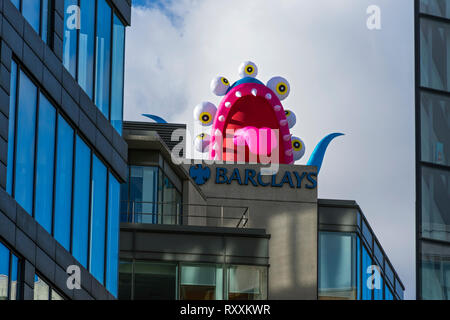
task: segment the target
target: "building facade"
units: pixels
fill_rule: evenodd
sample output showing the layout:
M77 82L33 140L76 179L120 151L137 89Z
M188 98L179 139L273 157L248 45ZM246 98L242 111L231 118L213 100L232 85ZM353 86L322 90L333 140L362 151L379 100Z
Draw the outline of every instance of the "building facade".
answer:
M0 299L113 299L117 297L118 269L119 204L120 186L126 179L127 144L121 137L122 130L125 29L130 23L132 1L122 0L1 0L0 5L1 37L0 146ZM80 290L71 290L67 284L69 275L67 271L70 266L80 269L81 277L72 284Z
M124 122L124 137L129 147L129 168L127 182L121 186L121 208L119 284L119 299L244 300L284 299L313 300L322 299L375 300L403 299L404 287L359 207L354 201L321 200L317 198L317 167L297 165L280 165L278 173L269 176L260 174L262 166L257 164L209 163L194 163L176 164L172 161L171 150L175 150L176 145L168 146L169 133L180 126ZM165 139L157 132L165 132Z
M450 3L446 0L416 0L415 4L416 102L416 171L416 257L417 299L431 299L450 300L450 143Z

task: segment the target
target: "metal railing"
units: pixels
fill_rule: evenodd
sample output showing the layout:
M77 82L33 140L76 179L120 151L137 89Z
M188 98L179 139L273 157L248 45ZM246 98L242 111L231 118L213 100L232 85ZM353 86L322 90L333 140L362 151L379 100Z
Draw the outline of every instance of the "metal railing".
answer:
M250 213L248 207L218 205L183 203L174 201L170 202L123 201L121 202L121 222L128 223L160 224L171 225L209 226L220 227L245 228L249 225Z

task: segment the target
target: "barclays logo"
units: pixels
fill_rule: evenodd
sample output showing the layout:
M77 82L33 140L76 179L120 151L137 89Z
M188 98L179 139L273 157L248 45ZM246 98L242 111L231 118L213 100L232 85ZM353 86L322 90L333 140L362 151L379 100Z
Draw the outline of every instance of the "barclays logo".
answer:
M194 180L197 185L202 185L206 183L209 179L211 175L211 171L209 167L204 167L201 165L195 165L191 167L189 171L190 177Z

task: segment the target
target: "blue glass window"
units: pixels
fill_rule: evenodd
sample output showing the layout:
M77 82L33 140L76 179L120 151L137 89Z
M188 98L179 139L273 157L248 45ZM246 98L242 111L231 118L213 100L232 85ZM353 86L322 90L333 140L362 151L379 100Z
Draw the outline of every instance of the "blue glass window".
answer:
M380 277L380 287L375 286L374 290L374 300L383 300L383 290L384 286L383 279L384 278ZM381 272L380 273L381 275Z
M106 216L106 205L107 193L106 195L107 172L106 168L98 158L95 155L93 156L91 190L92 188L91 199L91 239L90 243L91 247L90 254L90 270L92 274L99 282L104 283L105 238Z
M361 300L361 286L362 288L361 279L361 271L361 241L359 236L356 236L356 280L357 286L356 284L357 289L357 293L356 297L357 300Z
M124 72L125 27L117 16L114 14L113 35L112 79L111 104L111 124L121 135L122 131L123 109Z
M1 242L0 245L0 300L4 300L8 299L8 292L9 272L10 256L10 252Z
M78 62L78 82L92 100L94 87L93 83L94 79L94 45L95 23L95 7L96 1L88 0L80 0L81 20L81 26L79 35Z
M41 39L46 43L47 43L48 35L48 27L49 7L49 0L42 0L42 4L41 15L42 15L41 20L42 18Z
M119 250L119 207L120 185L113 175L109 173L109 180L108 211L108 217L107 240L107 254L106 259L107 263L106 278L106 287L113 295L117 297L118 283L118 272Z
M11 254L11 272L10 279L11 277L10 290L10 300L18 300L19 296L19 274L20 270L19 265L19 259L13 254Z
M12 60L11 67L11 78L10 95L9 118L8 148L7 169L7 182L6 191L12 196L13 181L14 165L14 152L15 130L15 124L16 104L17 82L17 64Z
M15 6L18 10L20 10L20 6L21 0L11 0L11 1Z
M25 74L21 71L20 73L19 96L17 115L16 151L14 196L16 200L28 213L32 214L33 196L33 192L35 140L36 111L37 95L37 88Z
M68 250L70 250L70 234L71 212L72 178L74 131L64 119L59 114L58 118L57 131L57 160L56 164L55 191L54 231L54 237L62 246Z
M111 70L110 72L111 42L111 9L105 0L97 0L97 18L96 49L96 73L95 96L95 103L107 119L109 119L110 105L110 78Z
M385 300L394 300L394 299L393 295L391 291L387 285L386 283L385 285Z
M88 229L89 225L89 209L90 201L89 197L90 187L90 177L91 151L81 138L77 136L76 141L75 170L74 179L74 193L73 216L73 234L72 245L73 255L83 266L87 268L88 258L88 249L89 233Z
M372 284L371 283L370 278L373 274L373 272L371 272L369 267L373 265L372 260L369 254L364 246L362 248L362 275L363 273L362 282L362 300L372 300L372 292L373 290L371 288Z
M139 223L157 223L158 203L158 173L159 169L156 167L144 167L132 166L130 176L130 199L129 208L131 215L134 219L132 222Z
M51 234L52 220L53 186L54 160L55 136L56 110L44 96L45 95L40 94L39 104L38 129L38 141L37 146L36 169L35 204L35 220L39 223Z
M65 0L64 5L65 12L64 13L64 28L63 51L63 64L73 77L76 77L77 41L77 28L79 25L80 17L80 13L77 0Z
M23 2L22 7L22 13L25 18L30 24L39 35L40 27L40 16L41 10L40 6L41 0L27 0Z

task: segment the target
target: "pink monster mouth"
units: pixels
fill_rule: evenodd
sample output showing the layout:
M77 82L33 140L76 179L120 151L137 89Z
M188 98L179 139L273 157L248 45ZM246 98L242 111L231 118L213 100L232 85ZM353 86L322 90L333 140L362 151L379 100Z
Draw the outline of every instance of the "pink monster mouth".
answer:
M290 130L284 109L278 97L267 87L258 83L243 83L233 88L225 95L218 108L214 121L211 138L210 158L216 160L253 162L251 154L257 157L256 162L265 163L264 156L268 156L277 163L290 164L294 162ZM245 159L241 158L238 153L239 148L245 149Z

